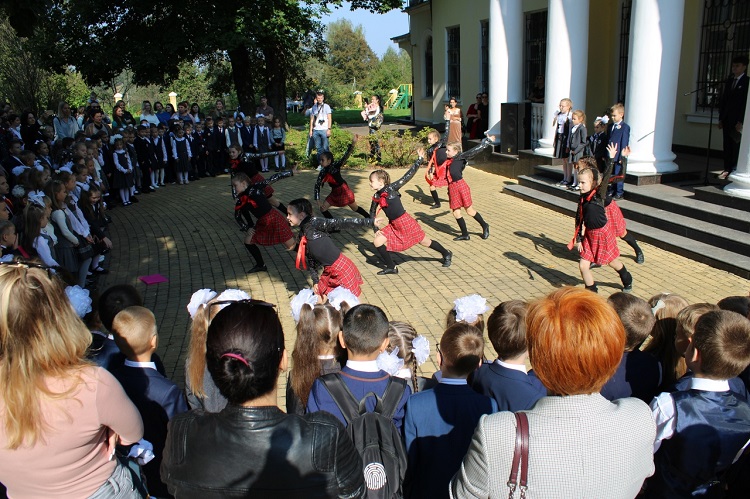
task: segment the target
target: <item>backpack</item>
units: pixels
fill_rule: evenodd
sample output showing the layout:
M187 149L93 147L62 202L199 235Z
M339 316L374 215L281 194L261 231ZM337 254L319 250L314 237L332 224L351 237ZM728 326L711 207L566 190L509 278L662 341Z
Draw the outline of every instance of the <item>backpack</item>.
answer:
M398 408L398 404L406 388L406 380L391 377L382 398L373 392L367 393L359 402L343 380L339 372L321 377L321 381L342 413L347 423L347 431L362 459L364 479L367 488L365 498L403 498L403 482L407 465L406 451L400 433L393 423L392 418ZM366 402L369 397L376 398L376 405L373 412L367 412Z

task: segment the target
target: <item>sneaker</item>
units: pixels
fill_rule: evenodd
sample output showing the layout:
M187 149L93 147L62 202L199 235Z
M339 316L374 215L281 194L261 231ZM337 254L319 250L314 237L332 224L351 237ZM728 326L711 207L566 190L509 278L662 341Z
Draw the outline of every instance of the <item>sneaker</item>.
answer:
M267 269L266 265L255 265L254 267L246 271L249 275L250 274L261 272L265 272L268 270Z
M453 256L452 252L448 252L443 258L442 266L445 267L450 267L452 262L452 256Z
M378 272L377 271L377 275L381 275L398 274L398 268L394 267L395 268L385 268Z

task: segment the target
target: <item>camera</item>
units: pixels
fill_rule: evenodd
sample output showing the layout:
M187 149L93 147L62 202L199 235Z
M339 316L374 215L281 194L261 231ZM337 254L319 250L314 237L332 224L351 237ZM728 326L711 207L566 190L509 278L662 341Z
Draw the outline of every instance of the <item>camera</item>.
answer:
M323 125L325 122L325 120L321 119L319 119L318 122L319 125Z

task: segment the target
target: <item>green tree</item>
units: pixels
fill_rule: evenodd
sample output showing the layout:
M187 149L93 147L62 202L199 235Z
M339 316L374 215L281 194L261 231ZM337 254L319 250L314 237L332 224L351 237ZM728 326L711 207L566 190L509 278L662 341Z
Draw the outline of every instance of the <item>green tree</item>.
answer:
M328 54L326 59L331 72L332 79L337 83L352 84L354 90L356 87L355 81L365 81L378 60L366 41L363 27L359 25L354 28L349 20L343 19L329 24L327 29Z
M366 87L370 92L381 96L382 99L387 99L388 93L391 89L398 89L399 85L411 83L412 78L410 57L405 50L397 50L390 46L379 62L372 70L366 83Z

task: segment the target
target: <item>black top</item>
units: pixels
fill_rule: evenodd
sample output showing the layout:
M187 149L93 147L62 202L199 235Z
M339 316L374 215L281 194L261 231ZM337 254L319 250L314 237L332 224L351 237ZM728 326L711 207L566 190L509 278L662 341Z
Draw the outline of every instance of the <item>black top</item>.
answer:
M333 264L339 257L341 252L329 236L330 231L345 229L351 229L374 226L374 218L339 218L329 219L309 216L300 223L300 239L304 236L307 241L305 259L309 273L314 283L318 283L318 276L316 268L321 265L325 267Z
M600 183L596 190L581 195L579 199L579 206L576 215L576 227L580 226L582 221L586 229L598 229L603 227L607 224L606 207L613 200L607 196L607 189L612 170L614 165L614 161L610 157ZM577 238L581 238L580 230Z
M346 183L340 172L341 167L344 165L354 148L354 143L349 145L349 146L343 157L339 160L331 163L328 167L323 168L320 172L314 188L314 200L320 200L320 190L323 183L329 183L332 188L340 187Z
M247 189L238 195L235 205L235 219L242 229L246 230L254 225L251 217L247 214L251 214L257 219L265 215L273 208L263 192L264 188L270 184L282 179L293 176L293 171L288 171L275 174L264 181L250 185ZM243 216L247 220L247 224L243 220Z
M423 158L419 157L402 178L385 186L374 194L370 209L370 218L375 219L378 207L380 207L389 220L394 220L400 217L406 212L401 201L400 196L399 189L405 185L416 173L422 163Z
M448 177L449 182L456 182L462 179L462 173L466 166L469 160L481 152L489 146L490 142L488 138L482 140L481 144L469 150L456 155L449 164Z

